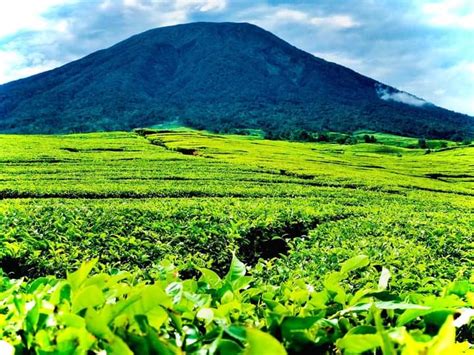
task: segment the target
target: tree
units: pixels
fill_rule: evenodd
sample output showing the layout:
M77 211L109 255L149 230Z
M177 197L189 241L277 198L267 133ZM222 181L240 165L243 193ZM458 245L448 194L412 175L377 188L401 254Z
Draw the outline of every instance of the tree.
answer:
M424 138L420 138L418 141L418 144L419 148L424 149L428 148L428 145L425 139Z
M317 141L320 142L328 142L329 140L328 136L324 133L320 133L317 138Z
M378 140L374 137L376 136L370 135L370 136L366 134L366 135L363 136L364 142L367 143L376 143L377 141Z

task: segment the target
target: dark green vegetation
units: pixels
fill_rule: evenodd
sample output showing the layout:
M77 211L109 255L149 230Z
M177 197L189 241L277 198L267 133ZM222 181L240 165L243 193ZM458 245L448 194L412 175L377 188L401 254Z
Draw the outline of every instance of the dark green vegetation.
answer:
M140 353L216 352L262 354L262 346L270 353L335 352L358 353L374 349L385 354L404 353L462 353L473 341L472 309L474 305L473 264L474 234L474 147L427 140L432 152L415 148L419 140L361 131L361 139L370 134L378 141L348 145L271 141L252 136L217 135L188 130L162 131L145 130L138 133L109 133L57 136L0 136L0 266L5 271L0 283L0 337L17 348L17 352L66 353L106 350L119 354L130 350ZM95 259L96 263L85 264L77 273L62 278L86 261ZM248 267L231 258L233 251ZM29 281L13 281L25 275Z
M294 47L268 32L253 25L232 23L194 23L155 29L135 36L108 48L54 70L0 86L0 132L39 133L57 133L131 129L176 120L187 126L224 133L237 129L261 129L270 137L288 138L297 128L309 132L334 131L352 132L359 129L369 129L417 137L462 139L474 136L474 118L437 107L336 64L324 61ZM414 106L403 102L415 102Z

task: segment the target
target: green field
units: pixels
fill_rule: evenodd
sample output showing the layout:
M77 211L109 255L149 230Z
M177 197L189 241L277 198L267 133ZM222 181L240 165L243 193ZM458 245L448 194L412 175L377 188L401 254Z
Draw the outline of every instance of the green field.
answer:
M143 135L123 132L46 136L0 135L0 267L5 272L0 282L0 338L26 353L85 353L105 349L111 353L173 353L186 352L235 353L241 351L258 354L263 343L271 353L337 352L418 353L461 353L473 342L474 273L474 147L446 142L447 149L412 149L414 139L376 134L378 143L349 145L271 141L255 136L219 135L198 131L178 129L147 132ZM78 273L70 274L90 259L93 276L87 278L87 263Z

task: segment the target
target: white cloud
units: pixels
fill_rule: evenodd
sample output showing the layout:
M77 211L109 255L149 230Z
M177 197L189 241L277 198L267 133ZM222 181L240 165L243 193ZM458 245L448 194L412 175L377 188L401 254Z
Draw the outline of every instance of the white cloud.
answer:
M0 51L0 83L15 79L15 77L11 75L12 69L19 63L23 62L23 58L18 52L12 51Z
M50 10L56 6L69 4L75 2L74 0L17 0L13 1L0 1L0 38L8 35L12 35L20 31L27 30L41 31L49 29L52 21L46 18L45 14Z
M345 14L330 14L322 16L315 15L310 12L306 12L283 6L256 6L248 11L244 11L239 15L249 21L268 29L272 29L284 25L291 25L308 26L322 30L331 30L346 29L361 26L352 16Z
M126 7L137 8L141 7L141 4L139 0L123 0L123 5Z
M360 26L351 16L345 15L333 15L335 16L321 17L314 17L310 18L310 23L317 26L328 26L338 28L350 28Z
M48 17L48 12L52 10L57 6L62 6L75 3L77 0L19 0L15 1L4 1L0 2L0 39L15 35L22 32L31 32L35 34L22 43L14 41L0 45L0 84L6 82L35 74L56 67L62 63L52 58L47 59L43 53L35 51L34 47L52 45L55 38L59 35L65 38L72 36L69 31L70 24L67 19L54 18Z
M214 11L218 11L222 10L226 8L227 4L226 0L178 0L166 2L160 1L130 0L122 0L122 5L126 8L139 9L158 10L162 10L165 8L173 8L176 10L189 10L191 9L203 12ZM111 6L112 0L105 0L100 6L103 8L107 8Z
M359 25L350 15L345 15L312 16L306 12L284 8L282 8L272 12L268 15L274 23L290 23L294 22L300 25L307 25L319 27L339 28L342 29L354 27Z
M51 69L60 65L60 63L53 60L47 60L36 53L27 54L27 55L22 54L17 51L5 50L0 50L0 83L8 82L20 78L29 76Z
M470 0L439 0L437 1L431 1L423 5L422 6L422 11L427 18L427 22L433 26L461 28L474 30L474 1Z
M178 8L187 8L185 9L193 8L197 9L202 12L215 11L220 11L225 9L227 5L226 0L176 0L175 7Z
M394 101L402 103L413 106L421 107L429 104L428 102L415 96L405 92L394 90L379 84L380 85L376 85L375 89L380 99L387 101Z
M403 92L397 92L393 93L386 93L382 95L381 94L381 99L386 100L390 100L399 102L414 106L418 106L419 107L423 106L427 104L427 102L421 99L420 99L413 95Z
M411 92L415 91L428 100L439 106L448 108L463 113L474 115L474 86L472 80L474 77L474 60L463 60L451 66L438 68L436 67L430 68L423 77L420 77L404 84L404 89Z
M113 6L113 1L111 0L103 0L101 4L99 5L99 9L103 11L105 11L111 7Z

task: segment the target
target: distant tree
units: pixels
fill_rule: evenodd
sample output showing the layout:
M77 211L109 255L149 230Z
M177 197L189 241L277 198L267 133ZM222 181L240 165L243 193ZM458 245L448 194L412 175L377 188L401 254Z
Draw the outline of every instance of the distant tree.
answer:
M346 144L346 142L349 138L349 136L339 136L341 137L337 137L335 141L337 142L335 143L342 144Z
M350 145L355 144L357 144L357 138L353 136L348 136L345 141L344 144Z
M313 139L311 134L307 131L303 129L289 129L284 132L285 139L288 139L292 141L310 141Z
M321 133L318 135L316 140L319 142L329 142L329 138L325 133Z
M304 130L300 132L299 139L305 141L311 141L312 139L312 135L311 137L310 133L305 130Z
M295 140L301 141L312 142L316 141L316 139L311 132L309 132L305 130L301 130L296 137L297 139Z
M425 139L424 138L420 138L418 141L418 144L419 148L424 149L428 148L428 145Z
M376 143L377 141L378 140L374 137L376 136L370 135L370 136L366 134L366 135L363 136L364 142L367 143Z
M348 135L343 135L345 136L341 136L336 139L336 143L341 144L348 145L355 144L357 143L357 139L355 137Z
M277 139L277 137L275 135L273 131L269 130L264 132L264 139L273 140Z

